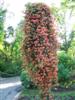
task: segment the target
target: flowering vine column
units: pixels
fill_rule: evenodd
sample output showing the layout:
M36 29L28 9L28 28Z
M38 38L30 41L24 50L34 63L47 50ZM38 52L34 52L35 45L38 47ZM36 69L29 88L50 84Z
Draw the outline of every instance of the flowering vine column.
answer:
M25 32L22 46L22 50L24 66L25 70L27 70L29 75L30 75L34 83L39 87L42 92L42 96L43 98L41 99L46 100L47 95L49 95L49 88L51 88L55 83L56 85L57 79L57 66L58 62L57 57L56 51L57 53L58 44L56 36L56 29L55 25L54 21L55 22L50 10L50 8L44 4L40 3L31 3L33 4L28 4L26 10L25 15L25 19L24 32Z

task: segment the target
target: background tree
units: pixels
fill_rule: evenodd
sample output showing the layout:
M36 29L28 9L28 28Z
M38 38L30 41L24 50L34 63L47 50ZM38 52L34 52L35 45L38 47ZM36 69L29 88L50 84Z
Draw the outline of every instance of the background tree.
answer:
M58 25L58 31L59 41L61 45L60 46L60 50L58 52L59 63L58 66L58 74L60 85L61 83L65 86L64 84L67 83L67 87L68 85L70 81L69 81L71 77L75 75L74 72L75 74L75 62L74 64L75 55L74 57L75 53L74 55L75 51L74 53L75 47L74 49L75 45L74 47L75 37L75 21L74 23L75 19L74 21L75 17L75 2L72 0L61 0L61 4L59 8L57 8L54 6L52 6L52 11L53 13L56 17ZM63 76L63 81L62 79Z
M0 45L2 48L2 41L4 37L4 23L5 19L6 11L3 7L2 5L0 8ZM1 49L1 48L0 47L0 49Z
M61 43L62 41L61 49L66 51L67 53L69 48L71 44L71 43L74 38L75 34L74 33L74 27L73 26L75 25L72 20L73 20L73 19L75 15L74 16L75 10L75 2L71 0L61 0L61 7L59 8L57 8L53 6L53 9L52 10L56 17L58 24L59 30L58 28L59 32L59 34L58 32L60 39Z
M7 30L4 37L4 47L5 51L10 52L11 57L12 55L13 49L13 45L15 41L16 37L15 31L14 30L12 26L9 26L7 29Z
M11 26L8 26L7 30L3 33L2 34L1 39L2 37L1 43L0 41L1 46L0 51L0 75L3 76L10 76L19 75L21 71L21 61L20 57L21 59L20 55L21 57L20 49L20 45L22 38L21 39L22 35L22 30L21 32L22 28L20 23L17 28L14 30L15 29ZM3 27L3 32L4 30L4 25Z

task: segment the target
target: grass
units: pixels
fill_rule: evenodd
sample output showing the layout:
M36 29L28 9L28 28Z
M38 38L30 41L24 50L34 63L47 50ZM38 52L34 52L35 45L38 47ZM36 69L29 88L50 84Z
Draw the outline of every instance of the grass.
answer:
M61 97L68 96L75 96L75 91L71 91L67 92L53 92L54 96L63 96Z
M21 94L21 96L34 96L39 94L39 92L40 91L36 90L24 89Z
M39 93L39 91L37 90L30 90L26 89L22 91L21 96L35 96L36 94L36 97ZM53 92L51 93L55 96L65 97L66 96L75 96L75 91L70 91L66 92Z
M70 91L61 91L60 93L58 90L57 92L52 91L52 93L54 97L54 100L75 100L75 91L71 89ZM25 89L22 91L22 93L21 93L21 97L29 97L30 99L29 100L41 100L39 99L39 95L40 93L39 93L39 90L36 89ZM74 83L75 84L75 79L72 79L70 83L68 83L69 84L69 86L73 84L74 86L73 87L75 87ZM73 77L75 75L75 73L73 73ZM33 98L36 97L36 99ZM21 98L20 100L22 100ZM75 69L74 72L75 72ZM71 83L71 84L70 83Z

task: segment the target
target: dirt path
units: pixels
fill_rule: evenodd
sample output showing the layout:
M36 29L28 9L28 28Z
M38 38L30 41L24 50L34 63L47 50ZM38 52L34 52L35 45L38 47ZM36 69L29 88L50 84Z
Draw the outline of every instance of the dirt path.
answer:
M16 95L20 93L22 87L21 86L20 78L18 77L14 77L10 78L0 78L0 100L16 100Z

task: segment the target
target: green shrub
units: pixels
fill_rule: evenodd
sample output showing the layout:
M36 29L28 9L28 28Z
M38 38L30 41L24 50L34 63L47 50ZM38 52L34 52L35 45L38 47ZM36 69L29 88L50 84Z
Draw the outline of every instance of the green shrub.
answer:
M26 89L35 89L37 87L35 85L32 81L27 72L28 71L23 70L21 73L21 78L22 84L25 90Z
M70 77L70 70L69 70L67 66L66 68L63 64L59 64L58 67L58 77L59 83L64 83L68 81Z
M66 53L64 52L66 51L60 51L58 55L59 60L59 64L62 64L66 67L71 68L72 67L71 64L72 60L70 56Z
M14 62L10 60L4 61L6 60L0 59L0 76L5 77L9 77L13 76L20 75L21 71L21 62L19 60L18 62L16 61Z
M72 64L74 64L72 58L66 53L64 52L66 51L60 51L58 54L59 61L58 66L58 78L60 85L61 83L64 84L69 81L71 75L72 67L73 67Z
M15 63L8 62L5 62L1 64L0 62L0 68L1 66L0 71L2 73L1 76L3 77L7 77L16 76L20 74L21 70L20 66L19 66Z
M73 58L64 51L60 51L58 54L59 64L62 64L66 67L64 68L68 67L70 71L75 70L75 58Z

